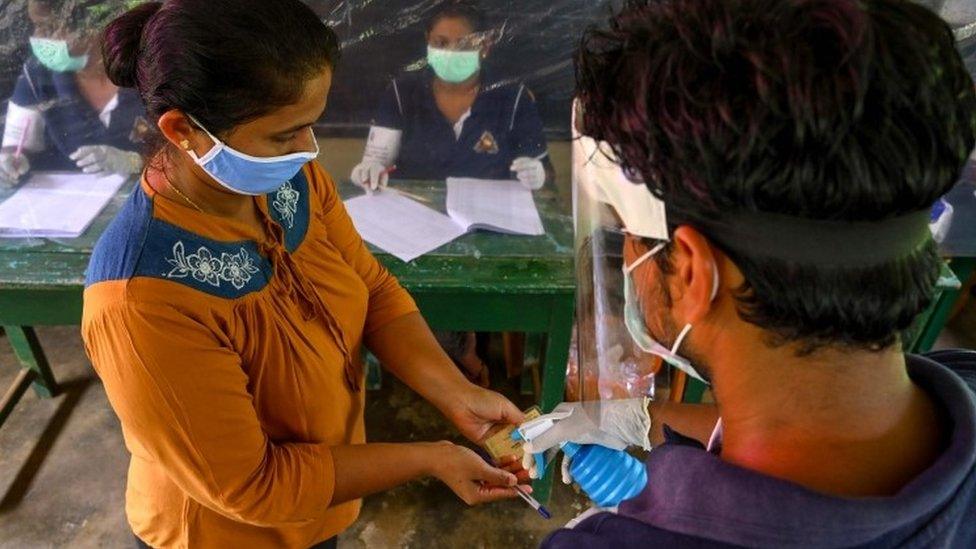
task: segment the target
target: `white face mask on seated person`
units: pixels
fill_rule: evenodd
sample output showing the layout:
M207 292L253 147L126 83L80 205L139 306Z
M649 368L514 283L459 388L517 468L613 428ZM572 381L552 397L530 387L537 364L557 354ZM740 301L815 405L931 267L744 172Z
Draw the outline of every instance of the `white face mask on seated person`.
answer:
M449 83L457 84L468 80L480 70L481 54L480 50L452 50L428 45L427 62L439 79Z

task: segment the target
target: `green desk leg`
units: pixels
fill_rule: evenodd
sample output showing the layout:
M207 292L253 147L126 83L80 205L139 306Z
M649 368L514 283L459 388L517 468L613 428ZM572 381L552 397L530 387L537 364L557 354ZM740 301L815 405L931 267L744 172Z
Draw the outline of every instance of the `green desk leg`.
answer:
M574 304L572 296L567 299L557 300L551 310L549 325L543 353L543 369L542 392L540 406L544 413L549 412L564 399L566 371L574 317Z
M931 350L947 322L953 308L962 290L946 289L940 295L931 314L927 320L910 351L914 353L923 353ZM953 258L949 265L959 280L964 283L971 277L976 269L976 258Z
M687 382L684 394L682 398L682 402L687 403L701 403L706 386L703 382L689 376Z
M550 313L548 336L544 346L543 375L540 407L544 413L549 412L564 399L566 371L574 316L574 299L571 295L564 299L555 298ZM549 467L545 477L533 482L533 494L541 503L547 503L550 496L555 467Z
M541 398L541 380L538 379L540 374L542 352L545 341L545 334L537 333L526 333L525 340L523 358L523 368L520 383L520 391L522 395L527 395L538 394Z
M57 395L57 385L40 343L33 328L29 326L4 326L5 332L13 348L15 354L24 368L34 372L33 387L38 396L48 398Z

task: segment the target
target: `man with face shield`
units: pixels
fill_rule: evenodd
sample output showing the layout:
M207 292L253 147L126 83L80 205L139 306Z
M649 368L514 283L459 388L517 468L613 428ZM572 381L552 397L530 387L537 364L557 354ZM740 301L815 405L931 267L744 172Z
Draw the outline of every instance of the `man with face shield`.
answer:
M528 454L592 444L620 450L654 444L645 462L646 485L610 513L599 513L548 537L543 547L840 547L924 545L964 548L976 542L976 352L943 351L921 356L903 354L901 336L931 301L941 263L927 225L930 206L954 184L976 141L976 93L946 24L926 8L903 1L634 0L612 17L609 27L588 31L577 54L578 131L576 179L579 282L579 352L584 381L617 375L610 363L622 353L649 353L710 384L716 406L676 405L645 393L608 401L599 387L581 387L584 403L563 403L552 413L519 426ZM584 471L566 471L586 489Z

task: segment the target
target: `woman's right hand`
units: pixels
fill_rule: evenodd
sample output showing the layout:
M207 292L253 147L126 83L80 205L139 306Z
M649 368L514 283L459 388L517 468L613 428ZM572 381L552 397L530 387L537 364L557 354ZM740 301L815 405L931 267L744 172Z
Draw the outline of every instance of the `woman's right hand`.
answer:
M461 499L469 505L473 505L517 497L517 493L513 487L517 484L516 475L492 466L470 449L447 442L440 442L433 445L432 468L431 474L443 482Z
M29 172L30 168L30 164L26 156L15 154L17 153L4 151L0 153L0 188L9 188L17 184L23 176Z
M366 160L353 168L350 176L353 183L362 187L369 192L381 189L387 186L389 179L389 169L381 163L373 161Z

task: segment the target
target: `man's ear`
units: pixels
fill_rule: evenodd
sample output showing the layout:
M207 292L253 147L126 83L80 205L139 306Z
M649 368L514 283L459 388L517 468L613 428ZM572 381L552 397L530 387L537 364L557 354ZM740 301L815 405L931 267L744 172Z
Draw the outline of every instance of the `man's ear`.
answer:
M717 254L703 234L689 226L679 226L672 235L673 249L671 259L674 270L672 285L673 313L682 323L694 324L704 318L712 308L718 264Z

